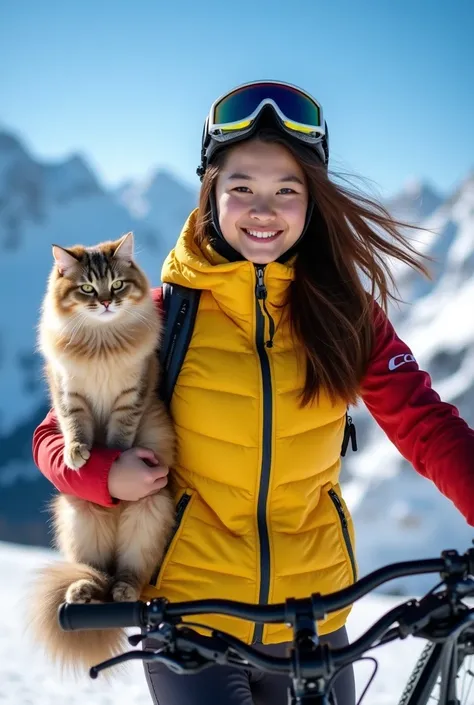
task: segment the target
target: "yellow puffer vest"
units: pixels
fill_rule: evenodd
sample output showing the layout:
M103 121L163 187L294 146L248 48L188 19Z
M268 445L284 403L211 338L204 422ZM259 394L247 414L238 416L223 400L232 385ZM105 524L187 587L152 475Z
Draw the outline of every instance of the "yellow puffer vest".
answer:
M354 581L356 569L353 551L353 526L338 484L346 407L343 402L333 405L323 392L318 403L301 409L298 398L304 384L305 366L301 347L293 341L281 306L294 272L291 267L274 262L264 267L267 314L256 294L256 266L247 261L228 263L209 247L202 251L192 242L196 211L187 222L177 244L163 265L162 280L203 290L192 339L175 388L171 409L179 440L178 462L172 473L177 489L178 526L158 575L153 577L142 598L162 596L174 601L208 598L226 598L261 604L282 602L288 597L303 597L315 592L328 593L350 585ZM291 640L291 631L283 625L267 625L263 629L250 623L221 616L205 616L197 621L230 632L246 642L274 643ZM317 625L321 634L333 631L344 625L349 609L336 613ZM270 316L274 324L273 347L265 347L270 336Z

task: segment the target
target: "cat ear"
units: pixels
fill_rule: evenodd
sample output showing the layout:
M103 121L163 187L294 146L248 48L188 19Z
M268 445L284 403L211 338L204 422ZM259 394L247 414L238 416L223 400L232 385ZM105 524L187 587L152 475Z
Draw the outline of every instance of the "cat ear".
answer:
M57 245L53 245L52 248L53 256L57 267L61 275L67 275L76 267L78 263L78 259L71 253L67 250Z
M127 264L131 264L133 260L134 250L134 237L132 232L129 232L121 238L118 245L113 254L114 258L118 259Z

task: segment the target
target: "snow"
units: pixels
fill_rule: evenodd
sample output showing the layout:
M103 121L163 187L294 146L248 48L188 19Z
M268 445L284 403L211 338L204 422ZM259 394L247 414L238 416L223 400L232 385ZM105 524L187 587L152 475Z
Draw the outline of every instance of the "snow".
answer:
M66 677L61 677L38 647L30 641L24 619L24 597L29 577L43 564L56 558L54 552L0 542L0 564L2 568L0 587L0 705L7 705L75 705L145 705L151 703L140 663L129 664L125 672L115 676L109 683L102 676L94 681L85 676L76 680ZM369 653L377 658L380 668L364 701L364 705L396 705L407 679L425 642L418 639L410 638L403 641L395 642ZM348 622L348 630L351 641L359 636L384 613L402 599L379 595L365 598L358 602L353 609ZM355 665L357 689L360 695L373 669L373 663L363 662ZM392 559L391 555L386 555L386 562Z

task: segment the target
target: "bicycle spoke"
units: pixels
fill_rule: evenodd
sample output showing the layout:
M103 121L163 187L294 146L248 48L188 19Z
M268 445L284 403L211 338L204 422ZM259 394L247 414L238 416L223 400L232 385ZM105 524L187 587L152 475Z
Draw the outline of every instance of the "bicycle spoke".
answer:
M435 690L439 691L440 686L439 679L435 684L433 693L429 696L429 700L435 702L435 703L439 703L439 694L435 695Z
M471 656L466 658L465 659L459 673L456 677L457 683L457 695L459 699L460 705L474 705L474 692L473 688L474 682L474 664ZM438 678L432 692L429 697L429 703L439 703L440 695L440 678Z
M469 697L471 693L472 687L474 680L474 672L472 668L472 657L470 657L464 661L465 665L468 660L471 667L466 667L462 683L461 694L461 701L462 705L470 705ZM467 682L467 689L466 693L464 692L466 684Z

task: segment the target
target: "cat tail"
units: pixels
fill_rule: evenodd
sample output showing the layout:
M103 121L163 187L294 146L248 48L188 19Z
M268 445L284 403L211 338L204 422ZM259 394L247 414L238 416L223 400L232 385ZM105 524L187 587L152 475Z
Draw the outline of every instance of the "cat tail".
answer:
M83 580L97 584L98 592L105 594L110 580L107 575L85 564L80 563L56 562L43 568L31 586L28 603L28 626L35 641L42 645L48 656L60 669L63 674L67 672L75 676L95 665L124 651L128 645L126 632L122 629L87 630L66 632L61 629L58 620L58 609L65 600L66 591L72 583Z

